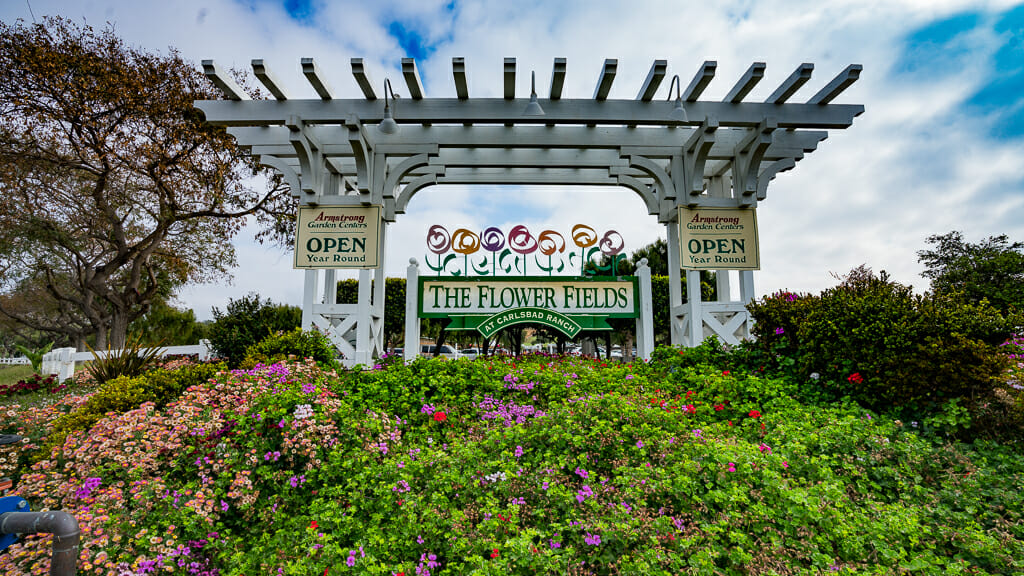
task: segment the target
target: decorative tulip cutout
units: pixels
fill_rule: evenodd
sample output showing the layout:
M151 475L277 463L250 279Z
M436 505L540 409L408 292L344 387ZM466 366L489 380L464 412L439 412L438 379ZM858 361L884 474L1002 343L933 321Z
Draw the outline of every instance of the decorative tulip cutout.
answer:
M428 231L427 236L427 246L430 251L438 255L438 264L436 267L430 262L429 258L424 258L429 268L437 272L439 277L443 270L451 260L455 258L455 254L451 254L442 260L442 254L448 251L451 245L450 235L445 227L440 225L432 225Z
M617 271L617 263L620 258L625 257L620 255L624 248L624 240L618 232L613 230L608 230L601 240L599 246L602 254L611 258L611 267L613 276L618 276ZM606 267L601 269L608 269Z
M526 275L526 255L530 254L536 251L538 247L537 241L530 233L525 225L518 225L511 230L508 237L509 247L518 254L522 255L523 266L522 271L523 275ZM518 264L519 258L516 259Z
M495 227L489 227L482 232L481 237L481 245L483 249L491 253L492 270L490 274L496 275L497 254L505 245L505 236L499 228Z
M572 230L572 238L575 245L581 248L580 257L581 258L580 271L582 277L585 273L585 264L589 259L589 255L585 255L585 250L595 244L598 239L596 232L593 228L584 224L576 224Z
M465 228L461 228L456 230L452 237L451 244L454 252L464 255L464 268L463 273L468 276L468 256L478 251L480 247L480 238L473 232Z
M538 244L541 254L548 256L548 268L541 266L539 260L537 263L541 269L547 271L550 277L554 268L552 262L552 256L557 252L565 252L566 244L564 237L556 231L552 230L544 230L538 237ZM561 272L564 268L564 262L559 267L558 271Z

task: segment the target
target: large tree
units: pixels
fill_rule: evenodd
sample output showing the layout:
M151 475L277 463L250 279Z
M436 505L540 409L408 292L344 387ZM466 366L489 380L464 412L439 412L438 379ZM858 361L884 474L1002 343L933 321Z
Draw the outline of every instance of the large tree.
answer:
M933 245L932 249L918 251L918 261L925 265L924 277L930 279L932 291L943 293L958 293L972 304L985 299L1004 312L1014 308L1019 311L1024 311L1024 242L1010 242L1006 235L992 236L982 242L974 243L965 241L961 232L954 231L943 235L934 235L927 238L927 243Z
M278 179L253 178L263 174L223 130L206 124L192 101L220 97L205 77L173 50L164 56L128 46L108 27L100 31L59 18L48 18L37 24L0 24L0 194L0 292L8 296L31 289L40 303L32 315L0 298L0 312L37 329L80 343L84 327L94 335L97 347L121 347L128 325L146 311L151 303L185 284L223 278L236 262L232 239L248 215L280 217L293 212L292 200ZM69 324L60 314L39 314L37 310L58 310L77 321Z

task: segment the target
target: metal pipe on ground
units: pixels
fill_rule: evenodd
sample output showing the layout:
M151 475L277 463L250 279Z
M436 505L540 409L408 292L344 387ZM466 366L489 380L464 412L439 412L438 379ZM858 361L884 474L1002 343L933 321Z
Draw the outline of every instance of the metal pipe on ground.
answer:
M54 534L50 573L51 576L74 576L77 571L76 565L79 553L80 531L77 519L68 513L60 511L50 511L46 512L9 512L0 514L0 534L24 534L47 533Z

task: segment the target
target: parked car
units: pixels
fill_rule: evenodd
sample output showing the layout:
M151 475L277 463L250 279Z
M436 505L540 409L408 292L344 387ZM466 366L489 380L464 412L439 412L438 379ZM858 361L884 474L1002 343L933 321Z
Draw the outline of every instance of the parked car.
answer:
M482 353L480 349L476 348L467 348L459 351L460 357L466 358L470 360L474 360Z
M428 357L434 357L439 355L447 358L454 359L461 357L460 353L448 345L442 345L439 354L436 346L432 345L421 345L421 355Z

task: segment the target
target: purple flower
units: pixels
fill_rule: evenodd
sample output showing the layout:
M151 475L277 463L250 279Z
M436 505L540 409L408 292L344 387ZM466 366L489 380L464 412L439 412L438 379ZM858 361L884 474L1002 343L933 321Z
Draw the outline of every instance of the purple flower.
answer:
M579 476L584 479L588 478L589 474L586 470L582 469L579 467L575 468L575 473Z
M784 330L782 327L777 327L774 332L776 336L777 335L783 335L785 331Z
M588 496L594 496L592 489L587 485L583 485L582 489L577 492L576 498L579 503L583 503Z
M346 561L347 566L351 567L355 565L355 557L356 551L351 549L349 555Z
M642 448L643 446L643 445L642 441L638 440L636 443L636 447L638 448Z
M601 542L600 535L594 534L586 533L585 538L585 543L589 545L598 546Z
M515 457L518 458L522 457L523 453L523 449L522 446L517 446L515 452Z
M224 500L220 500L221 508L221 510L225 512L229 510L230 505L226 502Z
M424 542L424 540L421 535L418 535L416 540L418 544L421 544L421 546Z

